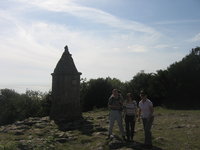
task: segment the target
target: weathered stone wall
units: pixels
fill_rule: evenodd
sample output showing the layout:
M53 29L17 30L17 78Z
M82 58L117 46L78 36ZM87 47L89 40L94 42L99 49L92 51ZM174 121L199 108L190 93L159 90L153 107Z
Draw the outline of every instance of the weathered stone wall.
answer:
M52 105L51 109L50 118L57 121L68 121L75 120L81 117L80 98L80 77L81 73L77 71L77 70L74 63L70 53L69 54L68 49L69 48L65 47L65 51L62 56L57 65L54 71L54 73L52 73Z

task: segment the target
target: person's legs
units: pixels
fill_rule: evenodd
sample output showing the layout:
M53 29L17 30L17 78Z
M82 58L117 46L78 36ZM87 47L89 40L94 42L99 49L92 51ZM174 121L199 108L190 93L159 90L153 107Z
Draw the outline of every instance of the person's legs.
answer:
M117 120L120 132L123 138L124 138L125 134L124 133L124 129L122 123L122 116L120 111L118 111L118 113L116 114L118 114L116 118L118 118L115 120Z
M147 135L146 127L147 125L147 119L146 118L142 118L143 123L144 135L145 135L144 139L145 137L144 142L146 145L147 138L146 134Z
M130 134L131 140L133 140L135 127L135 116L131 116L130 124L131 128L131 133Z
M109 119L110 117L109 121L109 125L108 136L110 137L111 134L112 136L112 132L115 120L115 116L116 116L114 112L114 111L111 110L110 113Z
M146 131L146 138L147 136L146 141L147 146L148 145L152 145L152 136L151 129L154 118L155 117L151 117L151 118L147 120Z
M130 136L129 123L129 119L127 115L125 117L126 131L127 140L130 140Z
M144 120L144 118L142 119L143 121L144 130L145 134L145 144L148 145L152 145L152 136L151 129L154 118L155 117L152 117L148 119L145 118Z

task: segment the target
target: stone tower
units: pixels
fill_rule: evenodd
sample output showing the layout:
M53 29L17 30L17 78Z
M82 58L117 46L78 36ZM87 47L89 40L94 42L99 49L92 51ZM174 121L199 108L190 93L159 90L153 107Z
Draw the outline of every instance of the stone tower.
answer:
M68 48L69 47L65 46L65 50L52 74L52 100L51 107L50 118L56 121L58 121L65 122L75 120L81 118L80 97L80 77L81 73L77 71L76 67L70 53L69 54Z

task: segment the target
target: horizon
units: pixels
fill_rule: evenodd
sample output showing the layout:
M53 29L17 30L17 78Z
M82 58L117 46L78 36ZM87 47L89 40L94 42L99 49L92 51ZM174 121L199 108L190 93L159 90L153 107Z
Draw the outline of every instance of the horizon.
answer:
M164 1L154 0L150 1L146 0L142 1L138 0L128 0L125 2L121 0L110 0L109 2L105 0L85 0L81 1L75 0L44 0L41 2L37 0L27 1L29 0L10 0L0 2L0 49L1 53L0 58L0 66L1 70L0 83L0 89L8 88L23 93L27 90L38 90L43 92L51 90L52 79L51 74L64 51L64 47L67 45L71 54L78 71L82 73L81 78L92 79L109 77L118 79L123 82L129 81L138 73L142 70L146 73L156 73L157 70L164 70L172 64L179 61L189 53L191 49L200 46L200 10L198 9L200 5L200 1L196 0L189 1L187 0L175 0Z

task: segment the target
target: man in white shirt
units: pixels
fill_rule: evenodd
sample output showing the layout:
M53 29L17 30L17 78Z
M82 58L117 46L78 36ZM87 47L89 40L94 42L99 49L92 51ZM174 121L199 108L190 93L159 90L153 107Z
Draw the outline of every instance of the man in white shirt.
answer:
M145 147L150 148L152 148L152 138L151 129L154 118L153 113L154 111L152 102L147 98L147 96L146 92L142 91L140 93L141 101L139 103L139 117L140 115L141 116L143 123L144 130L145 136L145 143L144 141ZM138 122L139 120L140 122L140 117L139 118Z

